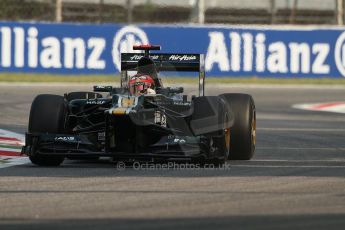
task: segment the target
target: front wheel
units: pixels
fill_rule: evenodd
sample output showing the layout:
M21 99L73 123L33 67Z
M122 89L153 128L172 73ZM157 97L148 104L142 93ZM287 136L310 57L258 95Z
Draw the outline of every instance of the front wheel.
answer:
M29 121L29 127L28 131L31 133L54 133L52 134L60 133L60 134L64 132L64 126L66 115L66 107L64 99L62 96L46 94L42 94L37 96L34 100L31 106ZM48 155L39 155L34 152L29 158L33 164L41 166L58 166L64 161L64 157L60 156Z

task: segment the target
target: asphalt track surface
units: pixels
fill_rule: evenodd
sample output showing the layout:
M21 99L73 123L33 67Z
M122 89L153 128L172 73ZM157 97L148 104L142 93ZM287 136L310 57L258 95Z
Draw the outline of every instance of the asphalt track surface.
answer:
M29 164L0 169L0 229L156 229L345 229L345 114L304 111L291 108L292 104L303 103L345 101L345 88L320 87L316 88L276 87L266 86L242 87L208 86L207 94L215 94L223 92L244 92L252 94L257 105L258 131L257 150L254 159L250 161L231 161L227 163L227 169L141 170L130 168L119 170L114 164L107 161L93 162L85 162L68 160L59 168L42 168ZM13 85L1 83L0 88L0 128L22 133L26 131L30 104L35 95L41 93L59 93L90 88L81 85L57 86Z

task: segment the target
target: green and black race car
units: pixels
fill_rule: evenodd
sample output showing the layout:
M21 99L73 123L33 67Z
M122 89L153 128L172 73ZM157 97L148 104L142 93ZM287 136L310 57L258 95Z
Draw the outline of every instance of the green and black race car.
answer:
M121 86L117 88L109 86L95 86L93 92L73 92L67 93L63 96L47 94L38 95L34 100L31 107L28 130L26 134L26 143L21 152L28 155L33 164L44 166L58 166L67 158L87 159L108 156L115 160L190 160L194 162L221 164L228 159L243 160L250 160L255 152L256 136L256 112L253 98L248 94L227 93L216 96L204 96L205 81L204 54L180 54L150 53L150 50L158 50L159 46L143 45L133 47L137 50L143 50L145 53L122 53L121 58ZM190 71L199 73L199 95L189 98L183 94L184 89L180 87L176 88L162 87L157 74L162 71ZM128 87L129 71L135 71L139 68L145 68L156 82L156 93L132 95Z

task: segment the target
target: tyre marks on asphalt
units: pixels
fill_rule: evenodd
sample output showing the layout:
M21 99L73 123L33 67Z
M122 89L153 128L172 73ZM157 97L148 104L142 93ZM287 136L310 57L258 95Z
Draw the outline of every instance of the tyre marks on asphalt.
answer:
M16 165L25 164L29 162L28 158L25 156L21 155L21 149L24 144L24 135L12 132L6 130L0 129L0 168L3 168L12 166Z

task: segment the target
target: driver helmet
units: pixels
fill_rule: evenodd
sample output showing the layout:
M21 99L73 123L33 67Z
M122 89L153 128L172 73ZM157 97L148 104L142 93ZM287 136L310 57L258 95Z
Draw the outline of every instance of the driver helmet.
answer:
M155 86L153 78L149 75L141 74L137 74L133 76L132 76L129 81L129 90L131 95L153 94L155 94L155 89L154 91Z

